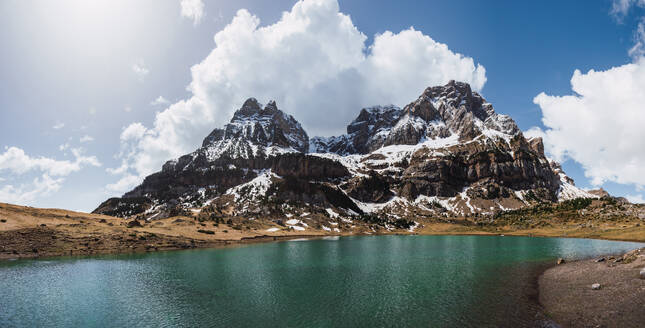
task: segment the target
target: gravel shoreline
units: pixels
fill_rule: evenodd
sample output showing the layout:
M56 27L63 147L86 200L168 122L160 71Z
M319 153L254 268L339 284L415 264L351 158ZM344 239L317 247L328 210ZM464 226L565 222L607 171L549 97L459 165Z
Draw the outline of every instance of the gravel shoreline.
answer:
M640 278L639 273L645 266L645 249L629 252L624 255L609 256L593 259L583 260L557 265L546 270L538 279L539 289L539 301L547 315L563 327L645 327L645 279ZM599 289L593 289L592 284L600 284Z

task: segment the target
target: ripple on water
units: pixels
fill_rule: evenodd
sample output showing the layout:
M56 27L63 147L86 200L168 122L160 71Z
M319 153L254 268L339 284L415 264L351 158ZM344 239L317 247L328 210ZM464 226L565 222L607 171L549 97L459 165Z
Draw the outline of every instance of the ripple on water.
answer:
M304 242L281 242L233 248L50 260L24 260L0 263L0 326L37 327L184 327L207 326L420 326L464 327L473 326L534 326L542 323L536 303L535 277L543 267L558 257L581 258L625 251L643 244L580 239L473 236L370 236L315 239Z

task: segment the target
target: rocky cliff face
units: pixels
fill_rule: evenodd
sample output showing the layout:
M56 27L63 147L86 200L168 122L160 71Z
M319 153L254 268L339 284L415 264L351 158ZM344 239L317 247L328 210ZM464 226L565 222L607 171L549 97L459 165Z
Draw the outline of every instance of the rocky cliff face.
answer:
M348 126L346 135L332 137L315 137L310 140L296 119L279 110L273 101L263 107L253 98L247 100L224 128L213 130L196 151L166 163L161 171L147 177L142 184L122 197L106 200L95 212L123 216L142 215L148 218L162 217L187 212L199 212L206 208L220 215L282 217L298 209L356 218L371 215L394 218L425 216L435 217L479 215L492 215L497 212L526 206L539 201L551 201L579 197L598 197L576 188L556 163L552 163L545 157L542 142L539 138L527 140L509 116L496 114L491 104L464 83L452 81L445 85L427 88L422 95L402 109L393 105L364 108Z

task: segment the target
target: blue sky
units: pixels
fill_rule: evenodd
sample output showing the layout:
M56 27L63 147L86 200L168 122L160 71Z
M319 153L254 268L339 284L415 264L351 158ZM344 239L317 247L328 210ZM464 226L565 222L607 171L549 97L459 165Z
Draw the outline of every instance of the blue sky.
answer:
M310 107L305 100L286 95L293 85L286 82L282 88L268 88L247 76L235 77L227 70L228 83L238 87L227 103L213 69L218 61L235 60L231 66L242 65L262 55L254 45L226 39L248 30L255 31L253 16L260 21L259 28L284 21L281 26L248 39L259 43L286 31L283 12L293 12L295 1L210 1L186 3L183 14L181 1L46 1L1 1L0 7L0 157L0 200L42 207L58 207L90 211L109 196L120 195L148 173L160 169L160 162L194 149L209 130L220 125L245 97L277 98L279 107L297 117L311 134L339 134L362 105L393 102L401 106L415 98L430 83L451 77L449 66L485 68L485 80L480 90L498 112L511 115L522 129L544 137L552 156L562 161L566 172L585 188L601 186L616 195L642 199L644 178L639 174L645 154L637 127L645 118L645 108L635 105L643 96L642 29L645 1L588 1L345 1L323 0L326 9L303 9L301 15L328 15L345 17L316 28L309 28L289 45L307 50L318 39L333 60L320 59L319 66L329 65L340 72L315 85ZM393 59L404 73L411 63L424 67L423 74L432 75L439 69L438 78L380 76L374 63L356 57L361 53L369 55L377 35L381 35L391 30L393 37L380 39L381 58ZM359 100L345 94L339 96L333 82L350 83L356 70L359 76L389 78L390 85L401 77L405 92L389 97L376 92L386 84L355 89L362 94ZM338 98L337 115L327 115L316 105L328 98ZM555 96L577 95L572 89L573 71L580 70L579 90L586 90L572 102ZM289 79L289 73L275 77L280 59L276 54L276 70L263 71L266 62L251 74ZM229 28L215 44L213 36L231 24L235 16L243 28ZM467 75L454 73L456 79L472 78L472 83L482 76L483 70ZM291 59L295 66L317 59L305 55ZM390 54L403 45L414 49L412 55ZM232 43L236 48L227 52L217 47ZM321 115L336 117L338 121L320 121ZM159 135L169 131L179 134L171 139ZM210 92L220 96L211 99L198 96ZM472 60L471 64L456 57L458 53ZM194 131L194 135L183 136L181 129ZM196 122L185 115L205 116ZM415 33L398 34L413 26ZM171 130L161 125L177 123ZM603 74L586 75L592 69ZM623 96L622 90L638 90ZM617 86L608 91L605 83ZM596 159L612 158L598 164ZM605 116L615 111L615 119ZM239 14L245 8L249 17ZM429 54L417 54L428 48ZM533 101L542 92L545 97ZM284 50L270 48L277 54ZM342 66L355 61L356 66Z

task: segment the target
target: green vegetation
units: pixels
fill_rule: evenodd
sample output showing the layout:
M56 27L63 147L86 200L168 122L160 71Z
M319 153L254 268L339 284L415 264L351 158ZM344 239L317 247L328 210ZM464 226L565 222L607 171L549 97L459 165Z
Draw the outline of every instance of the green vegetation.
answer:
M631 214L625 213L624 204L614 198L607 197L599 200L595 200L590 198L576 198L558 203L540 202L530 207L496 213L491 221L481 223L496 226L512 225L521 228L533 228L555 223L587 221L591 220L595 221L598 220L606 222L634 218ZM525 199L529 196L528 192Z
M558 205L558 209L567 210L578 210L583 209L587 207L592 204L592 199L588 198L577 198L569 200L563 202Z
M414 221L403 219L390 220L373 214L363 214L358 218L362 221L367 223L385 227L386 224L400 229L408 229L414 225Z

